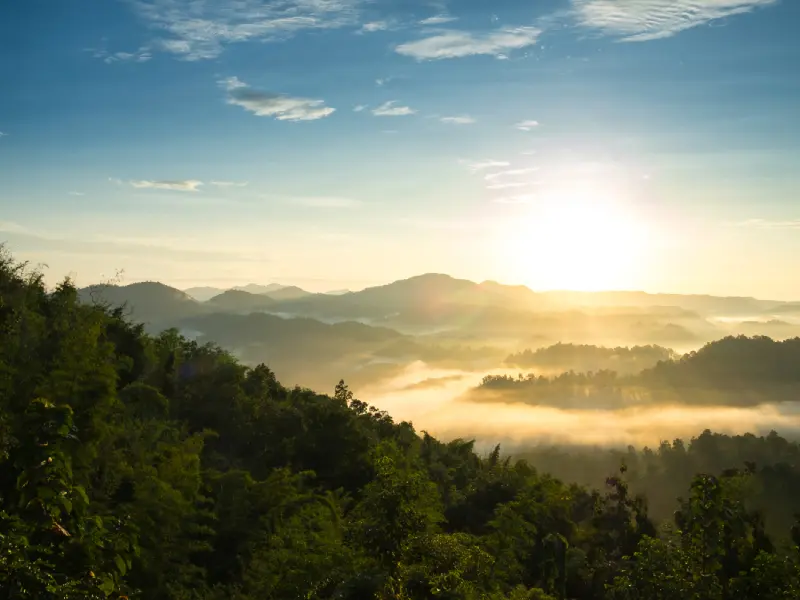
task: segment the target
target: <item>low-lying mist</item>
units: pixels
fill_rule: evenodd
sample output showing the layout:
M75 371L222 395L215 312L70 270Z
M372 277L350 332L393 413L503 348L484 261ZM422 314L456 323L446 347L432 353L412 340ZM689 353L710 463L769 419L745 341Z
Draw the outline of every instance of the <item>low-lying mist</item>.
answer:
M506 451L537 445L582 445L612 447L656 445L663 440L692 437L707 429L730 434L766 434L773 429L790 439L800 434L800 401L741 408L728 406L703 407L668 404L618 409L566 409L550 406L532 406L514 402L503 402L501 396L491 403L470 401L470 391L479 385L485 375L517 375L518 369L496 369L487 373L433 368L423 362L416 362L405 368L398 376L353 390L361 399L389 413L397 420L410 420L418 431L426 431L440 439L475 438L480 449L501 443Z

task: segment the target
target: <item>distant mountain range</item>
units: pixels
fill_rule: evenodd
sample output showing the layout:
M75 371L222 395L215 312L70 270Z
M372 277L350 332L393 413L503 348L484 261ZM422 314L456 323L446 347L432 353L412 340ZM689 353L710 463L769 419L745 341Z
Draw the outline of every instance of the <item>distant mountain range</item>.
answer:
M510 353L539 348L559 342L619 346L658 344L683 352L730 334L769 335L778 339L800 336L800 315L794 318L799 304L755 299L630 292L535 292L526 287L489 282L477 283L440 274L427 274L360 291L331 294L312 293L293 286L251 284L232 289L194 288L183 291L153 281L122 286L106 285L91 286L78 291L83 301L122 306L132 319L142 322L151 333L172 327L202 342L215 341L249 363L264 361L278 368L292 381L309 385L326 384L341 375L358 382L386 376L415 361L444 364L459 368L503 366L503 360ZM309 372L309 356L314 356L314 369Z
M286 315L312 317L324 320L356 320L387 323L400 321L421 326L467 319L497 322L506 316L516 317L518 313L550 313L581 310L608 317L639 312L678 319L715 317L719 316L756 318L772 314L791 314L797 311L800 304L743 297L720 297L704 295L655 294L623 291L595 292L574 292L568 291L536 292L524 286L510 286L490 281L477 283L440 274L426 274L356 292L312 293L295 286L249 284L227 290L210 287L197 287L181 291L156 282L136 283L125 286L99 285L80 290L83 298L100 297L114 305L126 303L137 318L152 322L215 312L244 312L265 311Z
M251 283L244 286L238 286L228 289L213 287L194 287L183 290L187 295L201 302L207 301L228 291L238 291L245 292L256 295L265 295L278 300L287 300L300 298L314 294L295 286L283 285L275 283L264 285L255 284ZM326 293L332 295L337 295L349 292L347 290L337 290Z

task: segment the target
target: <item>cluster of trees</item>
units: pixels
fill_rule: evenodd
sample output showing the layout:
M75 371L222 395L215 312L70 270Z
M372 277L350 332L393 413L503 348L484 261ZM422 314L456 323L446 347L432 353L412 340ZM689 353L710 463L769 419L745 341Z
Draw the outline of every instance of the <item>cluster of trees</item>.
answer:
M151 337L118 310L79 302L76 289L67 281L48 292L40 277L4 254L0 259L0 598L56 600L140 598L149 600L382 599L518 600L587 599L641 600L795 598L800 594L799 530L770 536L745 495L749 472L706 473L691 479L671 528L660 530L648 514L646 500L631 493L623 470L607 479L602 492L564 483L495 451L481 458L467 441L441 442L356 399L342 382L331 397L281 385L267 366L244 367L221 349L187 340L172 330Z
M666 385L674 387L691 387L725 389L770 387L800 384L800 337L779 341L763 336L729 336L708 344L699 350L686 354L678 360L662 362L642 374L642 379L653 385Z
M659 521L668 520L678 506L673 490L689 488L696 473L722 473L733 465L745 465L749 472L746 492L749 503L763 514L767 530L776 535L789 530L800 512L800 444L789 441L773 431L767 437L750 434L731 436L706 430L700 435L687 441L677 439L671 442L664 441L657 447L638 450L633 447L625 449L586 447L539 447L520 448L512 453L517 458L523 459L536 468L563 479L591 487L603 486L605 475L622 463L627 467L626 479L632 493L645 495L649 501L649 514Z
M671 349L655 345L612 348L592 345L559 343L554 345L534 350L528 349L508 356L505 361L507 365L524 368L538 368L548 370L590 372L609 370L626 375L635 374L652 367L662 361L674 360L679 356Z
M484 377L473 398L480 401L511 401L574 408L618 408L635 405L686 404L712 406L754 406L762 404L797 400L800 383L800 338L777 341L767 337L730 336L707 344L702 348L677 358L658 361L655 365L636 374L621 374L611 369L583 372L567 371L554 376L538 375L531 373L516 376L492 375ZM548 357L553 347L555 355L576 351L602 354L603 350L614 353L625 349L607 349L584 346L557 345L542 351ZM650 347L657 354L659 347Z

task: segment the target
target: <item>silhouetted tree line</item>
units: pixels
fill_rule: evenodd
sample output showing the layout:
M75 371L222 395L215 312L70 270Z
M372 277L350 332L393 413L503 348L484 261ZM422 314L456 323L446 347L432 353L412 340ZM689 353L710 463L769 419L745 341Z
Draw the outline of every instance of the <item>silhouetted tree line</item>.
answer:
M631 493L624 468L605 481L602 492L564 483L521 462L501 457L499 448L481 458L465 440L443 443L354 398L342 382L331 396L282 386L265 365L247 369L219 348L190 341L169 330L153 338L125 319L122 310L78 302L76 290L68 280L49 292L39 277L4 255L0 261L0 599L78 599L127 598L192 600L337 599L742 599L797 598L800 590L797 536L782 544L766 533L761 515L746 503L749 470L695 476L686 490L670 530L658 531L643 497Z
M521 352L513 354L506 358L505 363L513 367L556 369L563 371L593 372L608 370L627 375L635 374L652 367L661 361L675 360L679 355L670 349L655 345L610 348L602 346L558 343L554 345L534 350L527 349Z
M636 374L621 374L611 369L581 372L568 371L552 376L519 373L516 377L508 375L488 375L482 380L478 391L501 392L501 396L477 394L475 399L487 401L514 401L537 405L543 404L574 408L619 407L638 405L678 404L746 406L797 400L800 389L800 337L777 342L767 337L730 336L707 344L702 348L676 359L662 360ZM616 352L621 350L563 345L567 354L578 348L577 353L600 351ZM555 355L562 354L562 349L554 345ZM542 351L548 356L551 348Z

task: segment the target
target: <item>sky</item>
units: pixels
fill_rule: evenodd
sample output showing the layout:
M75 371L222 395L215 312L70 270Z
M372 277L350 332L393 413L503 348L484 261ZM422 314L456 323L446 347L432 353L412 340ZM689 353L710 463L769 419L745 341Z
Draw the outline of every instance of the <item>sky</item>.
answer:
M44 265L49 282L70 275L78 282L158 280L178 288L283 282L314 290L357 289L427 272L526 285L534 289L619 289L800 299L800 36L800 2L787 0L211 0L28 0L0 4L0 238L18 259Z

